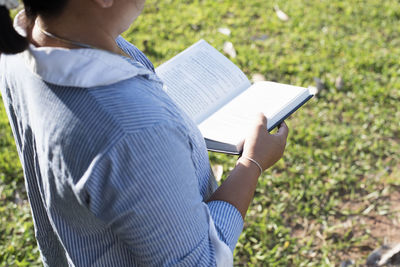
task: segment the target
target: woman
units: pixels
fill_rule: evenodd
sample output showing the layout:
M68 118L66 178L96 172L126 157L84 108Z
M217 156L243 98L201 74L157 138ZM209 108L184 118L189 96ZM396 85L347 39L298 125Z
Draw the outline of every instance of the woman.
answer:
M36 236L44 264L48 266L164 266L168 265L191 266L232 266L232 254L243 226L243 219L250 203L260 174L282 157L289 128L283 123L276 135L270 135L266 130L266 118L261 115L255 119L254 128L245 141L243 155L225 182L217 189L210 167L204 140L193 122L179 110L162 89L162 84L154 72L153 66L139 50L119 36L141 14L145 0L24 0L25 11L16 16L14 31L8 11L15 0L0 0L0 18L2 27L0 34L0 83L2 96L11 124L22 164L35 227Z

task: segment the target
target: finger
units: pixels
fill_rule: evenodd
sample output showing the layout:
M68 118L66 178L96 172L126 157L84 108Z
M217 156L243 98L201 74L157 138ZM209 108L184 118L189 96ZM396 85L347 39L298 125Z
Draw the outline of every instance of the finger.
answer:
M258 113L257 116L256 121L258 125L262 125L266 127L267 125L267 120L266 116L262 113Z
M288 137L288 133L289 131L288 127L285 122L282 122L279 126L277 133L274 135L282 137L286 139Z
M267 119L263 113L258 113L254 118L254 125L258 131L266 131L267 127Z

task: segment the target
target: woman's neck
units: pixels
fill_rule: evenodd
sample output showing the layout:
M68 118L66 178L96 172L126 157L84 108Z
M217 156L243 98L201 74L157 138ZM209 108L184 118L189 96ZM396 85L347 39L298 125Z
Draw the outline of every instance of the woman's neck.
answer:
M49 18L38 16L31 27L31 40L34 45L39 46L62 47L71 49L78 48L83 48L78 44L84 44L91 47L109 51L114 53L121 54L121 51L115 41L119 33L113 32L112 29L112 25L104 25L104 19L99 19L100 15L92 13L88 15L88 11L78 11L74 9L72 13L68 11L72 9L67 9L62 14L56 17ZM45 32L50 33L52 34L45 34ZM59 38L54 38L55 36Z
M69 48L78 48L80 47L71 43L80 43L85 44L89 46L95 47L113 52L116 52L118 48L115 42L116 36L115 37L103 31L98 31L85 29L86 27L79 29L70 24L65 28L65 24L49 23L45 21L38 17L33 25L32 30L32 41L40 46L53 46ZM45 32L50 33L55 36L60 38L52 38L51 35L46 35Z
M145 0L126 1L100 0L92 1L69 0L66 6L61 13L54 16L38 16L29 34L32 43L38 46L47 46L71 48L79 48L80 44L84 44L93 47L109 51L113 53L123 54L115 41L118 36L129 27L130 24L135 20L142 10Z

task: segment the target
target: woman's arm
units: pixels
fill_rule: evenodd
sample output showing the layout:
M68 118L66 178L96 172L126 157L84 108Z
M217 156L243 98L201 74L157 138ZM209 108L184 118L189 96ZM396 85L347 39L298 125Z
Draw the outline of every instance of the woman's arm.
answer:
M186 130L177 123L163 122L150 127L146 127L126 134L109 150L95 161L87 173L88 177L80 198L86 201L87 208L107 225L134 257L138 265L149 266L159 266L179 264L183 266L215 266L219 259L226 259L228 254L232 259L232 251L236 244L243 227L243 220L238 210L229 203L222 201L215 201L205 204L199 189L199 181L196 175L196 169L192 160L192 150Z
M87 207L112 230L127 247L139 264L150 266L179 263L190 266L214 266L219 259L227 259L227 250L232 255L232 251L236 244L242 229L244 215L253 194L259 171L257 166L252 166L243 160L220 189L213 195L214 199L205 205L199 191L195 170L191 157L191 149L186 132L175 124L163 124L145 128L126 135L105 154L94 163L88 175L82 198L88 200ZM252 147L264 147L274 139L265 141L260 132L255 137L246 139L245 155L253 157L261 163L263 168L277 160L282 155L272 157L270 162L264 158L259 158Z

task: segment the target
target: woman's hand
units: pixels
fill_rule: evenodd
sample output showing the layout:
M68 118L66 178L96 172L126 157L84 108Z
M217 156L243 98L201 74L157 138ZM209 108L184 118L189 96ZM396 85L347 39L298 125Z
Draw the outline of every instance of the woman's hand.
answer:
M244 142L243 157L239 159L237 164L228 177L221 185L211 196L207 202L218 200L227 202L236 207L244 218L255 191L260 173L256 165L249 160L245 160L245 157L251 158L259 163L262 170L269 168L282 157L285 147L288 134L288 128L285 123L281 124L277 133L272 135L267 130L267 120L262 113L256 119L254 127Z
M243 151L242 155L251 158L256 161L260 164L263 170L267 169L277 162L283 155L285 148L288 135L288 128L285 122L281 123L278 130L277 134L270 134L267 130L267 119L261 112L256 119L255 124L253 129L245 139Z

